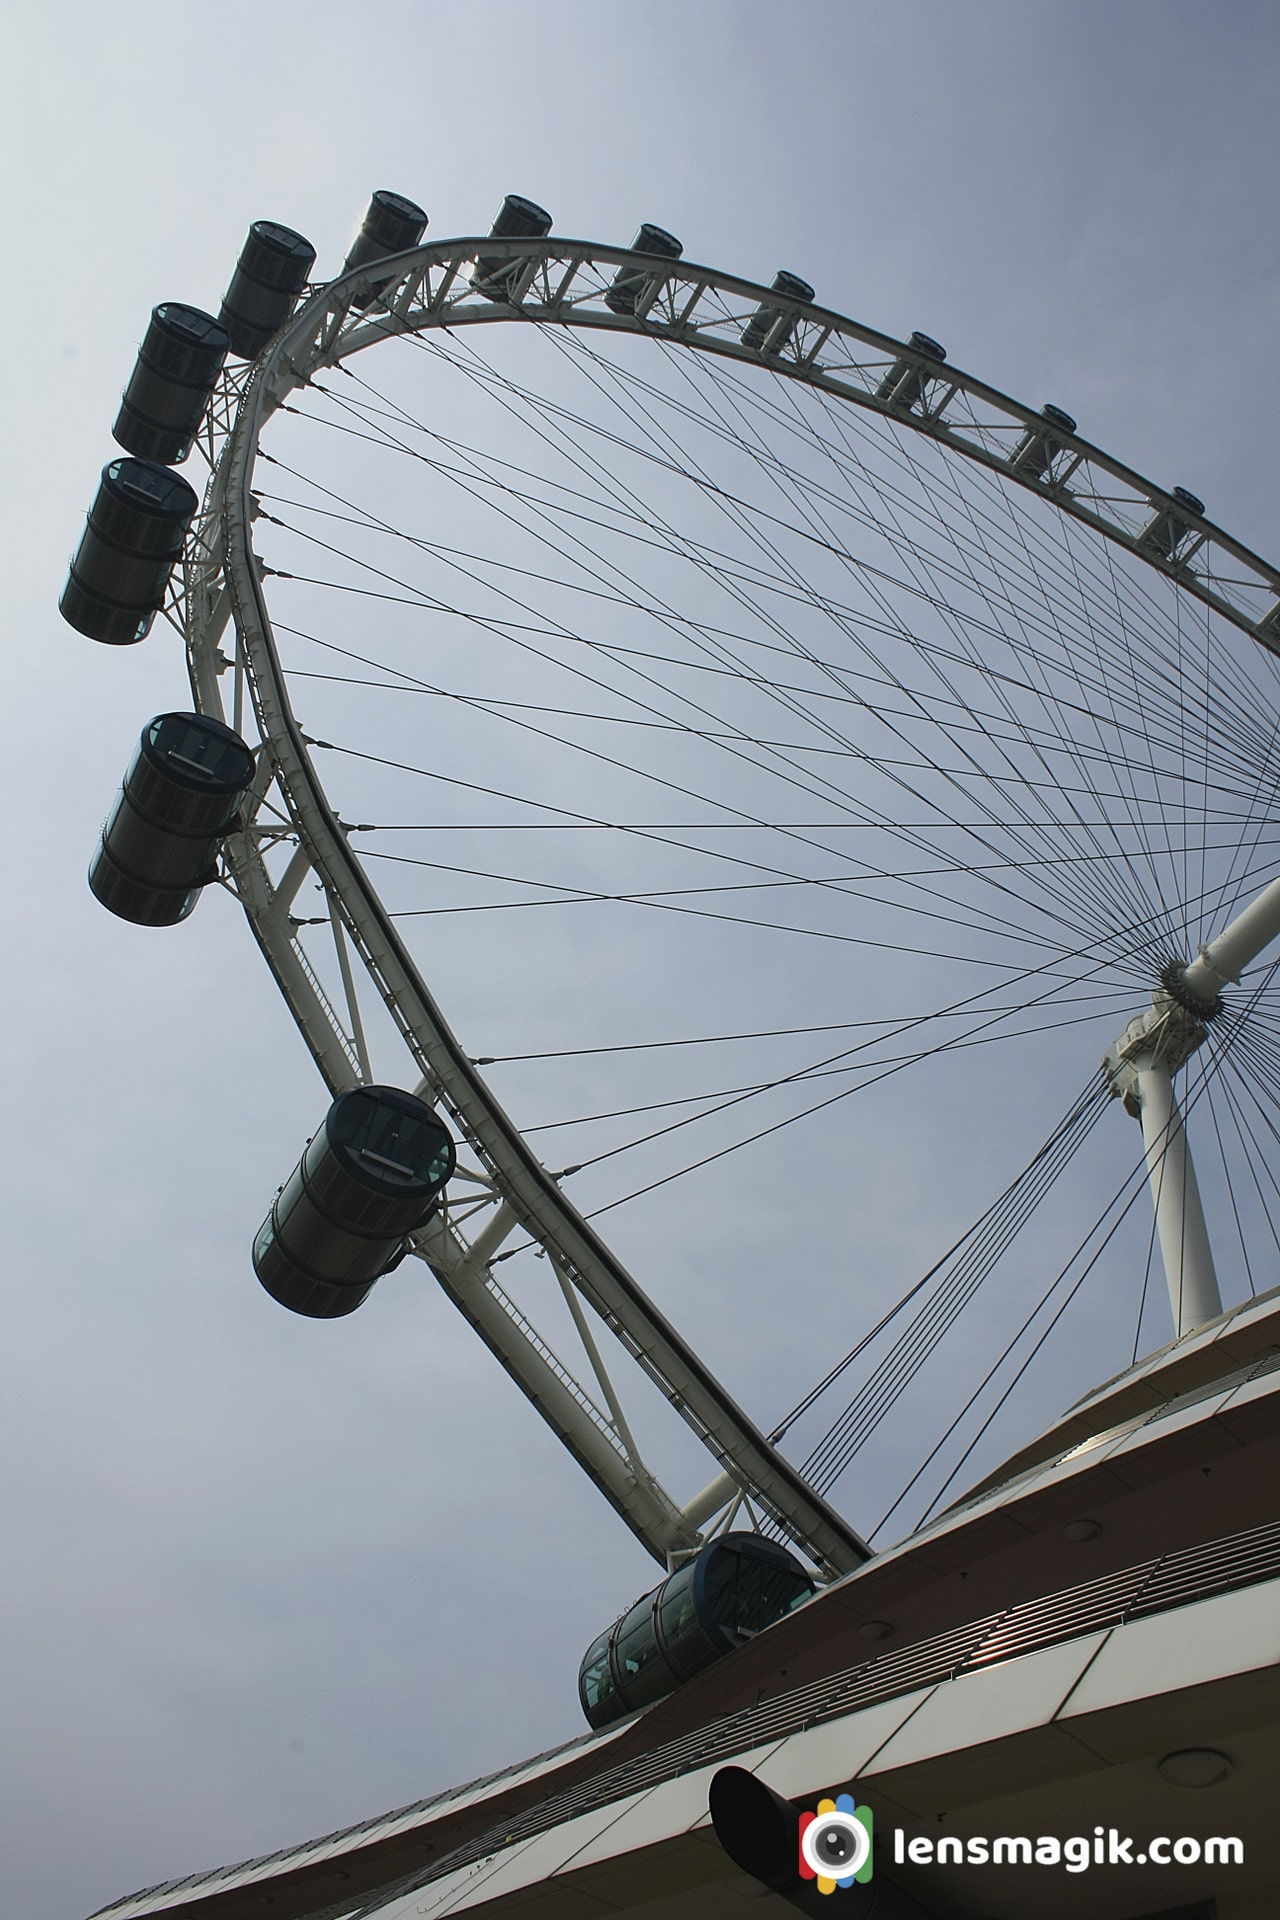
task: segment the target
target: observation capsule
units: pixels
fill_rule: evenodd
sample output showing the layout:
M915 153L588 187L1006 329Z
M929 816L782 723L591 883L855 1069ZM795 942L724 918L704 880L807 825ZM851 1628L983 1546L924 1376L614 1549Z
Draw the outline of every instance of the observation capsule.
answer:
M1173 509L1154 502L1154 514L1137 536L1138 545L1166 560L1171 561L1179 557L1179 550L1192 530L1191 523ZM1205 503L1186 488L1178 486L1172 489L1173 499L1193 515L1204 516Z
M428 226L428 216L416 203L389 190L375 190L361 228L347 255L343 268L345 272L417 246ZM375 302L390 282L385 279L373 284L367 293L356 298L351 304L362 312Z
M1037 479L1043 478L1062 449L1062 444L1041 426L1028 426L1016 444L1009 458L1009 466L1013 471ZM1042 420L1068 434L1075 434L1077 426L1076 420L1062 409L1047 403L1040 409Z
M717 1537L631 1608L591 1645L582 1661L579 1678L580 1701L589 1724L597 1730L669 1694L690 1677L791 1612L816 1591L813 1580L787 1549L752 1532L737 1532Z
M305 238L285 226L264 219L252 224L217 317L229 336L231 352L244 359L254 359L291 314L316 258L315 250Z
M888 401L896 407L908 409L917 404L931 375L919 366L916 361L903 358L894 362L875 390L877 398ZM915 353L940 363L946 360L946 350L929 335L913 330L908 343Z
M190 483L165 466L125 456L104 467L99 487L59 602L60 613L78 631L104 644L127 645L142 640L163 601L167 583L199 503Z
M456 1163L455 1143L432 1109L416 1097L386 1086L360 1086L339 1094L254 1239L253 1264L262 1286L281 1304L307 1317L328 1318L349 1314L364 1301L377 1279L396 1265L406 1252L406 1239L428 1220Z
M157 716L144 729L89 871L89 886L100 903L120 918L145 927L175 925L191 912L204 885L214 878L217 852L237 813L254 774L254 754L236 732L209 716L178 712Z
M780 352L789 340L794 330L794 318L767 303L762 303L744 327L741 336L742 345L756 351L768 351L771 355ZM771 291L802 301L811 302L814 298L814 287L798 276L786 271L779 271L771 284Z
M648 296L661 276L621 266L604 296L605 304L615 313L621 315L634 315L636 309ZM645 222L638 231L632 244L632 251L677 260L683 251L682 242L665 230Z
M508 194L504 199L493 221L490 231L490 238L540 238L550 231L553 217L535 203L518 195ZM521 260L509 261L499 256L482 256L477 257L471 278L471 290L494 302L508 301L515 282L526 265Z
M114 440L132 455L170 465L186 460L198 430L230 345L226 330L205 311L172 302L155 307L113 429Z

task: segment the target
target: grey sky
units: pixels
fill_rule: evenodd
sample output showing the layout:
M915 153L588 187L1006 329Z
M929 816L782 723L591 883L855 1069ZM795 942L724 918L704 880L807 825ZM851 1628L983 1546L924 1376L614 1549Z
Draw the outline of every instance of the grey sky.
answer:
M94 837L143 720L186 699L183 665L166 629L119 655L73 635L55 606L146 314L162 298L216 307L249 220L270 216L300 228L336 269L372 188L388 185L423 202L435 237L481 229L508 190L542 201L562 232L625 243L644 218L679 232L689 256L762 280L784 265L812 279L822 301L891 333L933 332L959 365L1013 394L1069 407L1091 438L1144 473L1195 488L1219 523L1271 558L1279 548L1271 361L1280 315L1275 239L1277 21L1270 4L1125 4L727 3L368 4L74 7L57 0L3 28L6 237L4 526L10 699L5 704L10 1091L5 1120L7 1336L0 1365L8 1496L0 1622L9 1666L0 1743L0 1912L72 1920L129 1889L319 1834L577 1733L576 1663L588 1640L650 1580L646 1558L443 1301L421 1288L391 1289L335 1333L265 1309L247 1262L249 1238L323 1108L322 1088L228 899L206 901L188 927L154 937L106 918L83 885ZM762 1421L775 1414L771 1343L786 1339L787 1385L806 1386L827 1353L757 1276L750 1299L715 1290L692 1307L687 1331ZM807 1253L824 1310L860 1317L831 1267L856 1237L828 1224Z

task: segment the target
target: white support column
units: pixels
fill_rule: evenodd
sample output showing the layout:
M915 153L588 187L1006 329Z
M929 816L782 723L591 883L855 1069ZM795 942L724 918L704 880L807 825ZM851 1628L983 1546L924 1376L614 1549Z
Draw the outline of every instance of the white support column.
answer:
M1223 1309L1195 1173L1167 1066L1150 1056L1136 1063L1137 1092L1149 1177L1176 1334L1179 1338L1219 1315Z
M707 1520L724 1509L734 1497L741 1494L740 1483L729 1474L724 1473L714 1479L682 1509L681 1518L690 1527L701 1528Z
M335 949L346 999L353 1043L365 1084L371 1084L374 1078L341 920L338 914L336 901L332 893L327 893L327 901Z
M629 1425L588 1324L579 1299L559 1260L551 1253L550 1259L564 1298L609 1410L619 1438L638 1474L643 1473L648 1477Z
M1182 985L1194 999L1211 1008L1225 985L1237 983L1244 969L1280 935L1280 879L1276 879L1238 914L1225 931L1201 949L1199 956L1186 967L1182 977Z
M1167 969L1146 1013L1132 1020L1104 1058L1103 1069L1112 1091L1141 1120L1149 1179L1176 1333L1179 1338L1218 1316L1223 1308L1195 1173L1172 1086L1172 1076L1204 1042L1219 1009L1222 988L1238 983L1244 970L1280 935L1280 879L1269 884L1186 966Z

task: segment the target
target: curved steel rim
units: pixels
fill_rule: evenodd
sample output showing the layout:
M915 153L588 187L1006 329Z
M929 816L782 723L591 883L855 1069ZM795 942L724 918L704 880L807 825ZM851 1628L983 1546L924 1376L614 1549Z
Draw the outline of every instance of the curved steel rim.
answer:
M682 1511L612 1435L588 1431L554 1374L505 1350L482 1296L493 1284L488 1262L514 1224L536 1241L666 1395L726 1471L830 1576L848 1570L869 1555L865 1543L774 1449L643 1292L527 1145L457 1041L334 816L290 705L251 539L253 469L262 428L277 405L319 371L387 338L448 326L530 321L635 332L762 365L895 419L1002 473L1128 548L1276 652L1276 609L1257 611L1224 598L1221 572L1192 573L1192 557L1226 555L1254 598L1280 591L1280 573L1141 477L1054 425L1055 459L1044 482L1013 471L999 440L1050 426L1039 413L883 334L761 286L697 266L574 241L504 241L472 237L426 246L341 276L313 293L249 372L209 491L188 576L185 625L196 704L222 718L217 641L229 615L267 753L258 796L274 777L305 853L422 1074L422 1090L451 1114L502 1201L496 1216L473 1242L441 1223L421 1235L419 1249L444 1288L659 1561L697 1547L698 1521L717 1509L703 1499ZM251 832L229 843L228 864L254 934L332 1092L361 1079L358 1061L316 1018L300 956ZM1134 513L1176 512L1187 531L1187 548L1168 561L1141 547L1137 532L1098 513L1099 491L1068 490L1068 480L1095 471L1129 492ZM480 253L510 263L511 300L497 303L471 294L462 274ZM617 268L647 268L652 278L634 316L613 314L602 297ZM917 407L896 408L873 391L898 362L917 368L927 381ZM777 314L763 352L741 346L741 326L762 306ZM384 311L372 320L351 305L377 281ZM948 411L960 395L972 416L963 432Z

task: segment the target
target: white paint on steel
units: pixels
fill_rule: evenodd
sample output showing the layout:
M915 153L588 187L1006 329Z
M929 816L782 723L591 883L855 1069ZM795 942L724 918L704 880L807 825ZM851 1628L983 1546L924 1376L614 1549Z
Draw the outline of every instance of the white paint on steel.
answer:
M709 1519L721 1511L729 1500L734 1498L739 1490L729 1475L719 1475L688 1502L682 1511L682 1518L689 1527L700 1527Z
M299 337L292 364L304 377L394 333L521 319L647 335L759 365L901 422L1018 483L1126 548L1273 650L1280 653L1280 571L1151 481L1078 436L1054 425L1051 437L1059 450L1042 479L1010 465L1010 455L1028 428L1045 431L1042 414L968 374L846 317L687 261L665 261L644 319L612 314L602 298L618 267L652 258L550 235L544 240L497 241L473 237L434 244L397 257L382 317L352 321L350 299L390 264L335 280L298 316L287 335ZM495 259L527 258L535 270L522 276L519 309L474 297L461 271L481 251ZM765 354L741 345L741 329L761 303L793 317L795 325L781 352ZM904 360L916 363L927 378L922 400L909 410L878 399L876 390L891 365ZM1176 516L1187 537L1168 557L1142 539L1156 511Z
M1215 1004L1224 986L1238 983L1245 968L1280 936L1280 879L1276 879L1248 904L1221 934L1207 944L1185 970L1181 981L1191 998L1208 1008Z
M1168 1067L1148 1055L1137 1067L1137 1094L1150 1184L1176 1336L1180 1338L1222 1314L1222 1304L1196 1176Z
M207 545L219 547L256 716L292 826L350 941L395 1020L430 1093L451 1114L525 1233L543 1247L734 1478L828 1574L845 1571L867 1556L861 1539L766 1441L572 1206L502 1111L450 1031L332 814L290 708L251 542L253 464L263 421L303 372L296 355L307 337L332 338L332 314L314 335L314 302L277 340L249 381L212 488L213 514L202 523ZM456 1227L443 1224L418 1242L442 1286L649 1549L662 1560L699 1542L676 1505L628 1453L615 1429L489 1273L479 1274ZM267 902L254 927L265 950L273 949L288 1002L309 1039L316 1026L314 1006L303 1010L295 977L300 949ZM229 844L231 872L256 865L248 833ZM331 1045L312 1049L329 1079L334 1063ZM211 681L207 662L192 671L198 697ZM202 637L197 628L189 635L193 654L200 654Z
M1103 1067L1114 1094L1140 1119L1165 1273L1177 1338L1222 1313L1221 1298L1194 1167L1172 1085L1172 1076L1205 1041L1224 987L1238 983L1245 968L1280 936L1280 880L1275 880L1257 896L1165 986L1155 989L1149 1010L1132 1020L1107 1054Z
M214 473L190 547L178 601L197 706L224 718L218 678L233 663L217 646L229 611L235 620L235 711L247 686L262 739L267 778L257 788L258 811L228 843L228 872L285 999L332 1091L360 1077L363 1041L352 987L351 1031L344 1027L303 953L288 904L308 866L326 893L341 959L348 941L396 1025L426 1096L445 1107L502 1203L474 1237L446 1210L417 1240L440 1284L659 1561L698 1545L700 1524L741 1489L829 1574L846 1571L868 1555L864 1542L760 1433L651 1302L533 1154L455 1039L333 815L290 707L251 541L253 472L262 425L283 399L319 371L399 333L523 320L636 333L759 365L895 419L1027 488L1136 553L1275 651L1280 574L1209 523L1178 508L1190 539L1165 557L1139 544L1154 507L1174 509L1173 497L1073 435L1053 431L1059 449L1042 480L1012 470L1008 456L1039 414L949 366L945 372L891 337L745 281L682 262L663 263L643 318L612 314L603 297L618 268L641 258L628 250L560 240L496 241L485 236L434 244L341 277L311 296L248 374L235 370L214 398L208 452ZM596 1312L712 1453L724 1472L682 1512L635 1459L625 1425L604 1415L494 1280L490 1263L502 1239L517 1228L548 1252L567 1285ZM472 293L465 271L480 253L524 263L512 304L488 302ZM766 357L741 344L742 327L762 303L793 321L783 350ZM917 359L926 382L917 406L896 409L874 393L891 363ZM282 837L296 846L279 889L273 888L262 853ZM384 312L361 317L351 303L377 277Z

